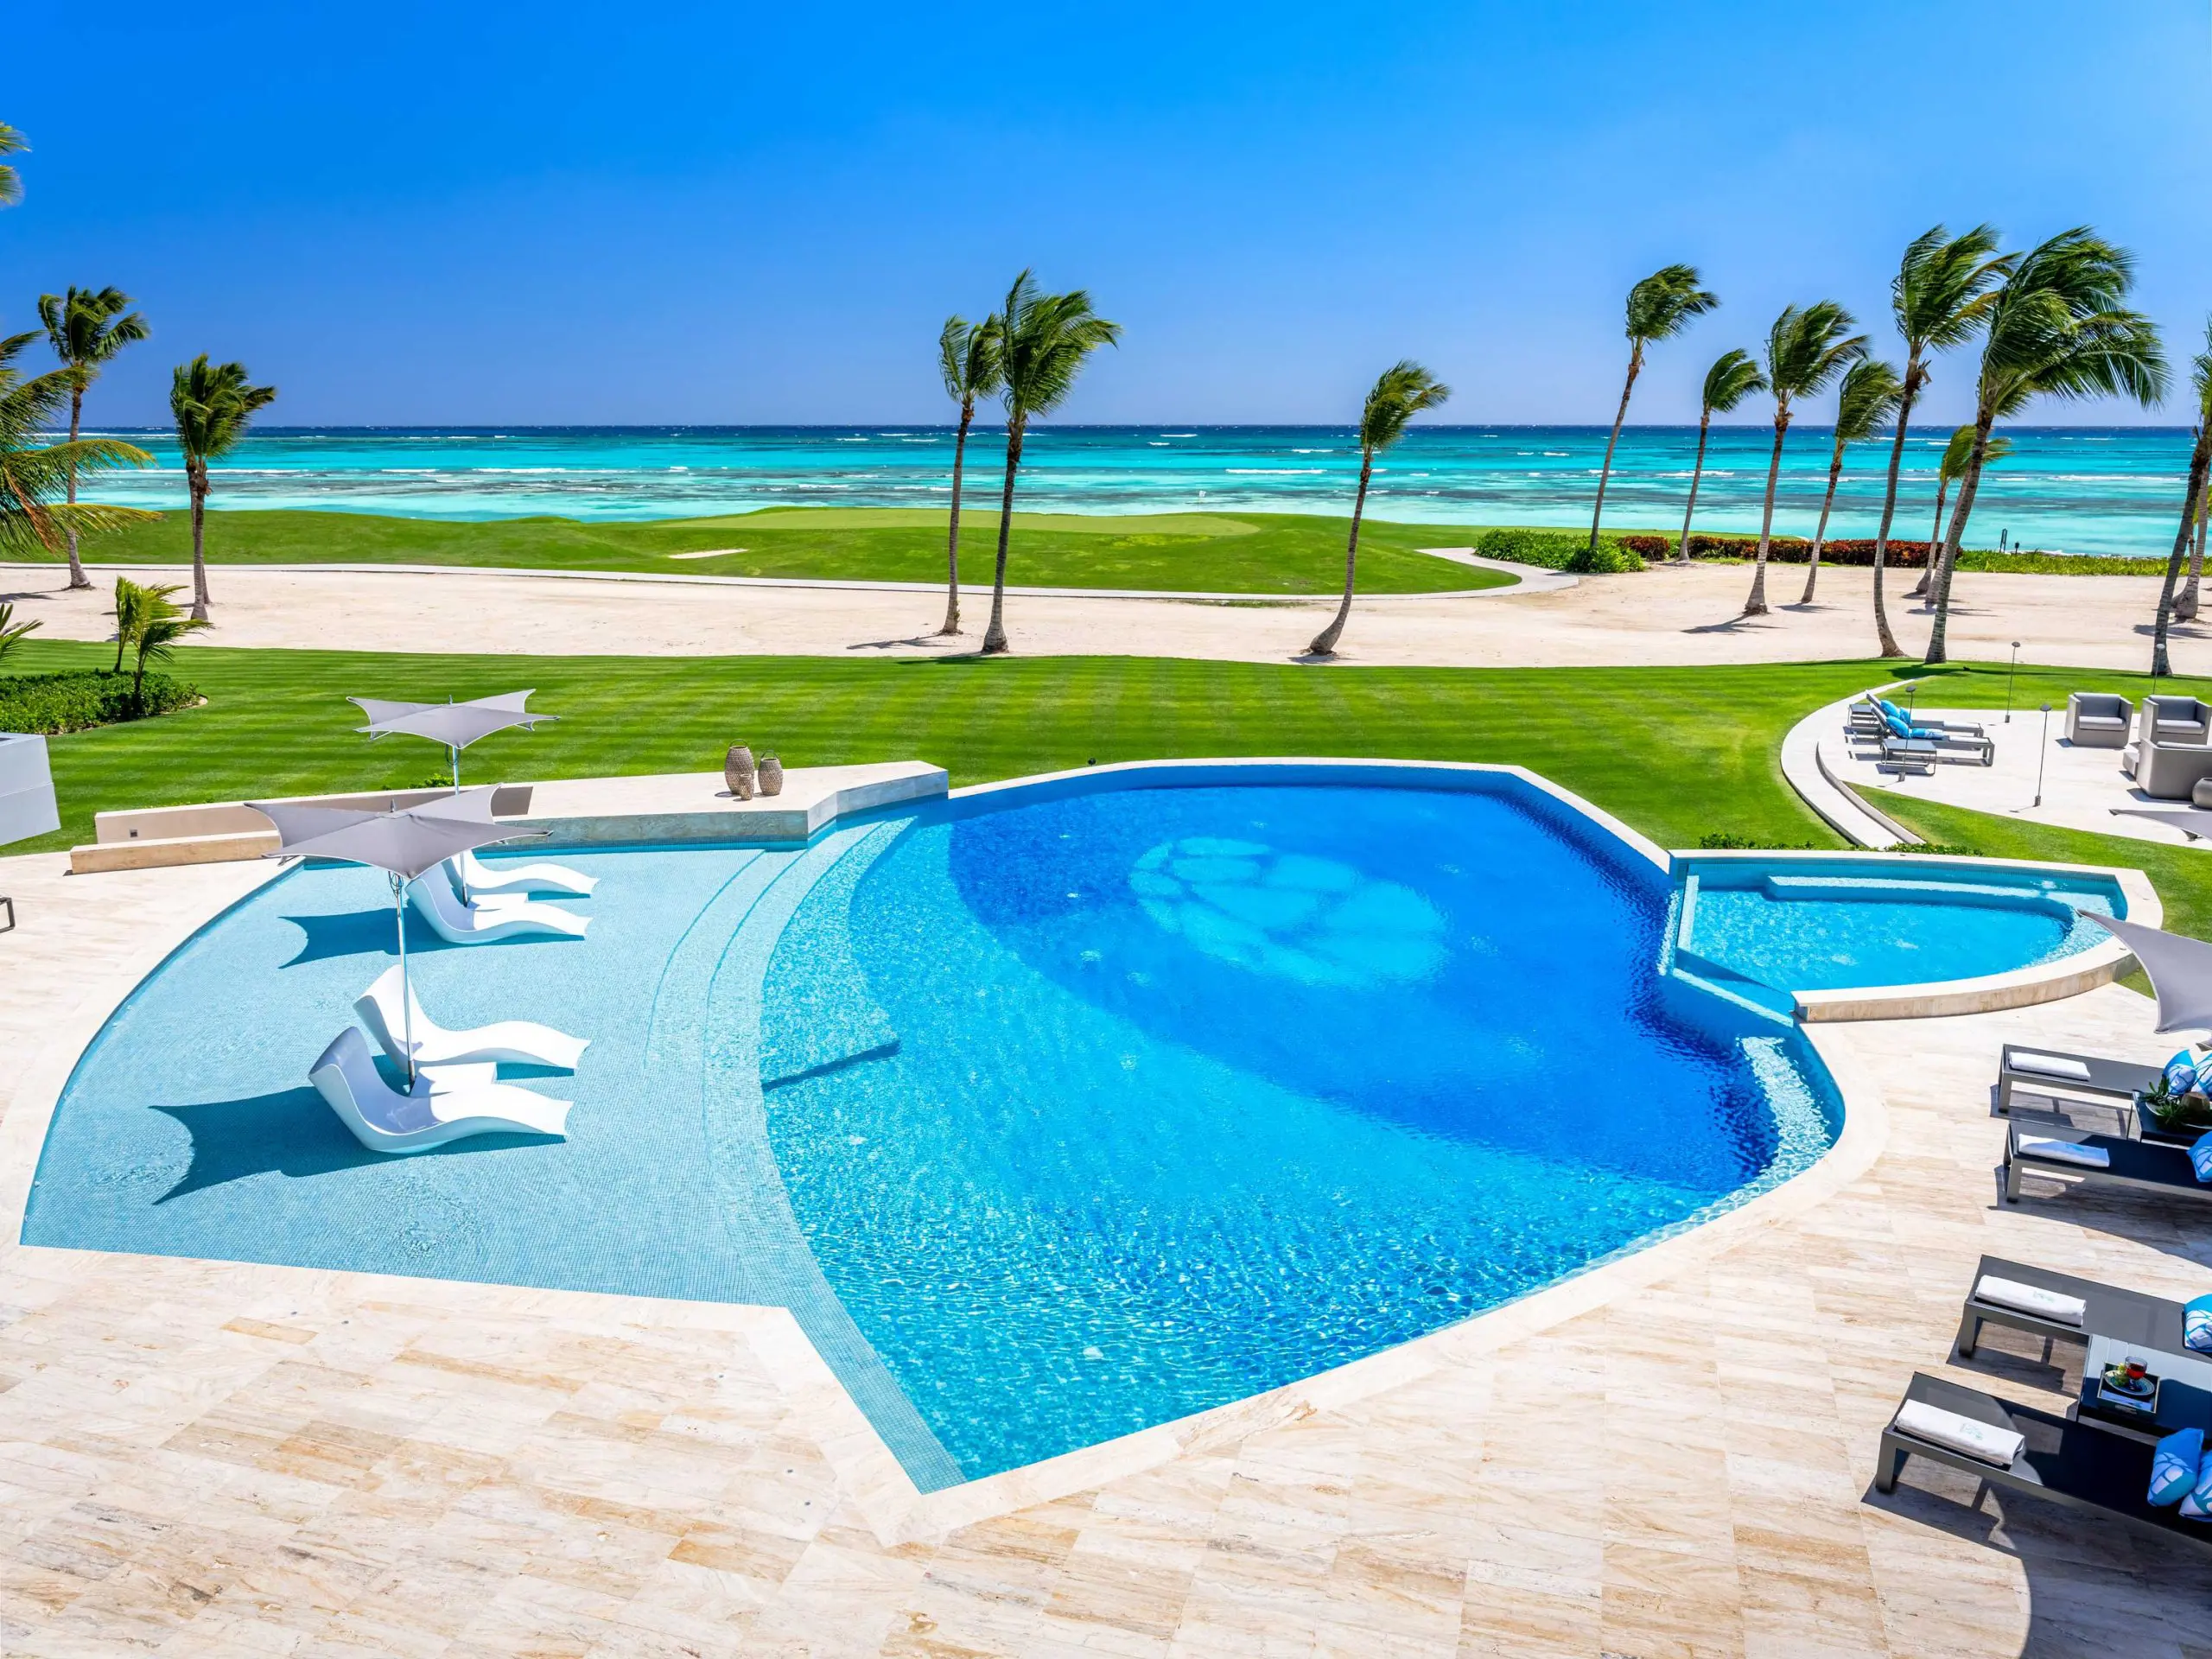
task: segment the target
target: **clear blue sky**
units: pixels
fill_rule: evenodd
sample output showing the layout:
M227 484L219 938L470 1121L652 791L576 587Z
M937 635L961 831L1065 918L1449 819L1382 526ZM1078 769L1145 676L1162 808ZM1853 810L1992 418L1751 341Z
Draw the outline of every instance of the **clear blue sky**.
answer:
M100 32L97 70L62 73L71 13L29 10L16 26L0 115L29 137L23 205L0 214L0 327L29 328L40 290L115 283L140 298L156 334L111 372L92 409L111 422L159 420L168 365L201 350L242 359L284 394L269 418L291 423L824 422L941 419L931 349L945 313L983 314L1024 264L1050 285L1084 285L1127 331L1065 411L1072 420L1343 421L1379 367L1410 354L1458 388L1447 419L1604 422L1618 391L1621 296L1636 276L1675 258L1700 264L1726 304L1653 363L1631 418L1688 420L1703 365L1727 345L1755 346L1781 304L1833 296L1878 325L1898 248L1929 222L1992 220L2021 241L2090 221L2139 253L2140 297L2185 359L2212 304L2211 9L2204 0L1853 0L1853 3L1643 3L1082 7L602 5L540 3L135 9ZM1930 418L1963 415L1964 364L1942 370Z

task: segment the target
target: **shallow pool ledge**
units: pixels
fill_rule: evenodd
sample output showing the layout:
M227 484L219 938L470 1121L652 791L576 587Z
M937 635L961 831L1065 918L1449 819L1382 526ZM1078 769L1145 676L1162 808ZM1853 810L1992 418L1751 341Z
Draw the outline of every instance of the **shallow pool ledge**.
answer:
M1999 974L1940 982L1824 990L1791 989L1796 1019L1806 1023L1921 1018L1996 1012L2070 998L2111 982L2136 966L2133 956L2117 938L2108 937L2094 946L2054 960ZM1988 868L2107 877L2120 887L2128 918L2156 927L2163 923L2163 904L2148 877L2139 869L1978 857L1866 852L1851 854L1697 851L1674 854L1677 871L1688 864L1737 861L1777 864L1790 861L1874 866L1891 861L1912 871Z

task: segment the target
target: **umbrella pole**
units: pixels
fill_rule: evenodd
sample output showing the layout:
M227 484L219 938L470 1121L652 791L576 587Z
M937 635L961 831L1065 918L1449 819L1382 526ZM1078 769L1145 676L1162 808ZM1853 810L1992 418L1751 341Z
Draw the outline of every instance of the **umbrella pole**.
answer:
M403 1008L403 1044L406 1058L406 1075L410 1095L416 1080L415 1058L411 1037L412 996L409 988L404 931L404 882L397 872L388 872L395 903L399 960L402 976Z

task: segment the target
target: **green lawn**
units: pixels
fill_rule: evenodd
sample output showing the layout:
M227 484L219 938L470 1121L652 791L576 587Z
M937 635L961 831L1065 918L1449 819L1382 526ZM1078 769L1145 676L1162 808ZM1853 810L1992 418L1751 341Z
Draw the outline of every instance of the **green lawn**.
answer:
M925 510L794 508L714 518L617 523L550 518L465 522L296 510L210 512L207 531L208 557L214 563L388 563L937 582L946 577L946 515ZM1249 513L1187 513L1127 517L1017 513L1009 563L1009 582L1026 586L1136 588L1268 594L1340 591L1347 520L1320 516ZM1507 585L1512 578L1418 553L1419 546L1469 546L1478 531L1465 527L1401 524L1370 519L1363 534L1359 584L1366 593L1440 592ZM86 547L86 557L101 563L188 562L190 552L188 515L171 512L156 523L99 538ZM969 582L989 581L995 550L996 516L971 512L963 518L963 575Z

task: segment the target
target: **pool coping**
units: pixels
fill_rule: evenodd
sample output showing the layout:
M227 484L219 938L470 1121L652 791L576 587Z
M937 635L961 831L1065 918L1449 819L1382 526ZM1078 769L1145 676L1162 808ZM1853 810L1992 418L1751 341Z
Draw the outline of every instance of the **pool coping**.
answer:
M1945 981L1826 990L1784 989L1794 1000L1796 1018L1807 1027L1824 1022L1920 1018L2002 1011L2069 997L2111 982L2137 966L2134 956L2118 938L2108 936L2097 944L2046 963L1992 975ZM1883 865L1918 872L1948 868L2033 871L2110 878L2120 887L2128 918L2157 927L2164 922L2163 904L2147 875L2139 869L1968 855L1934 855L1862 849L1837 851L1686 850L1676 854L1678 879L1687 865L1709 862Z
M696 1308L716 1325L750 1318L789 1323L779 1344L814 1386L834 1393L849 1423L834 1459L881 1545L932 1540L973 1523L1166 1464L1192 1450L1344 1407L1410 1380L1452 1368L1560 1324L1774 1227L1841 1191L1873 1165L1890 1137L1887 1103L1845 1041L1810 1023L1799 1028L1826 1068L1843 1112L1840 1133L1810 1166L1764 1192L1469 1319L1286 1384L1037 1462L924 1494L785 1306L692 1302L622 1293L533 1289L483 1281L346 1273L361 1281L438 1285L447 1294L525 1295L536 1302L576 1297L639 1309ZM207 909L172 921L104 979L88 987L25 1071L0 1131L0 1251L129 1255L22 1243L28 1196L60 1096L92 1042L140 984L205 926L294 867L272 860L265 872L239 870L243 886ZM1117 773L1309 766L1405 772L1510 775L1598 825L1670 877L1675 855L1579 796L1524 766L1484 763L1250 756L1131 762L1006 780L953 791L955 799ZM257 1272L315 1281L346 1270L245 1263ZM1867 855L1845 852L1814 855L1854 860ZM1960 863L2019 864L2020 861L1958 860Z

